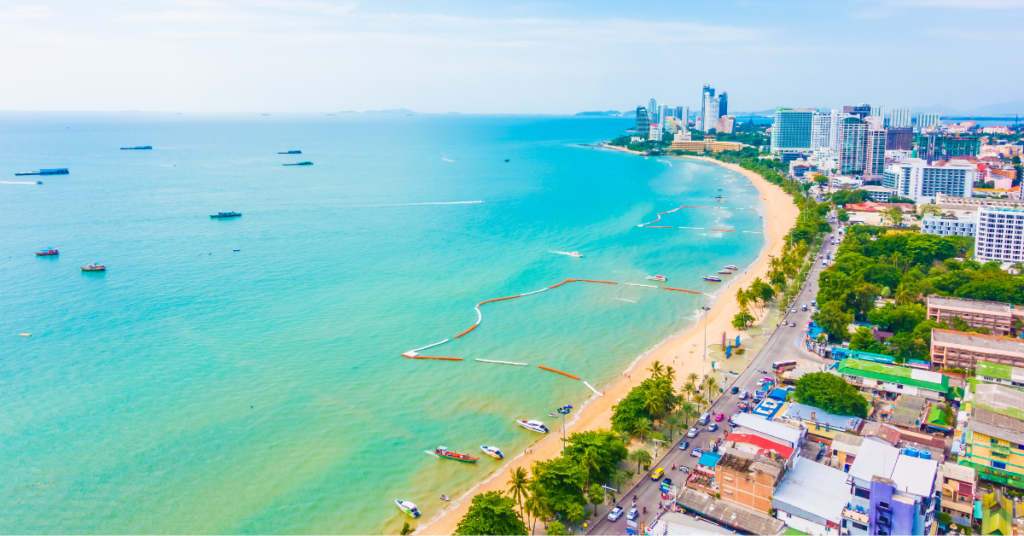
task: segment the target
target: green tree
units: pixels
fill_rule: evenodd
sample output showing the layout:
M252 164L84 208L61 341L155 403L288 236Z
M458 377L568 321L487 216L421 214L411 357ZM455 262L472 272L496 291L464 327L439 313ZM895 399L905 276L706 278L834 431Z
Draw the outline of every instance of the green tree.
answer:
M684 428L689 428L690 421L699 416L699 412L692 402L682 402L678 411L678 415L684 419Z
M587 503L582 491L587 479L587 473L576 461L563 457L558 457L551 460L535 462L533 468L534 482L540 490L546 506L546 510L554 514L568 514L574 506L580 508Z
M651 421L645 417L642 417L637 420L632 431L633 435L637 436L640 441L643 443L653 430Z
M647 370L651 373L651 378L655 379L661 376L664 372L664 366L660 362L660 361L655 360Z
M846 311L841 303L833 302L828 302L821 306L818 312L813 315L814 322L819 326L829 335L830 339L837 341L845 339L849 333L847 328L854 319L854 315Z
M741 307L740 312L735 315L731 323L734 328L741 329L747 329L756 319L751 315L746 307Z
M515 502L510 498L502 496L499 492L491 491L473 497L471 504L465 515L458 524L454 534L459 535L524 535L528 534L526 526L515 508Z
M869 406L867 401L854 386L850 385L841 377L823 372L806 374L797 381L794 396L801 403L819 408L829 413L840 415L849 415L866 418Z
M852 335L850 341L850 349L871 352L875 352L877 343L872 334L871 329L860 325Z
M567 530L563 524L557 520L549 522L546 532L547 535L552 536L566 536L569 534Z
M400 532L401 536L407 536L413 533L415 531L414 530L410 525L408 521L406 521L403 526Z
M615 471L612 475L609 481L610 485L621 492L624 486L628 483L632 476L625 471ZM610 498L611 502L615 503L615 496L614 492L609 491Z
M668 437L670 440L674 438L674 431L681 428L682 424L681 418L676 412L665 417L662 422L663 426L667 427L669 431Z
M627 458L628 452L619 435L612 431L604 429L588 431L574 433L567 438L566 457L575 461L587 470L591 481L606 481L615 471L619 463ZM592 461L596 462L596 466L584 458L589 454Z
M637 463L637 473L641 472L641 466L646 465L651 463L652 459L651 453L649 451L642 449L638 449L638 450L631 452L628 457L629 461Z
M594 505L594 514L597 515L597 507L605 501L605 497L604 490L601 486L595 483L589 487L588 497L590 503Z
M897 288L894 296L894 300L897 306L905 306L914 303L917 297L917 293L907 285L901 283Z
M526 469L522 467L517 467L511 473L508 483L509 487L508 492L509 496L515 500L519 506L521 515L526 519L525 512L523 508L524 498L528 497L528 492L530 480Z

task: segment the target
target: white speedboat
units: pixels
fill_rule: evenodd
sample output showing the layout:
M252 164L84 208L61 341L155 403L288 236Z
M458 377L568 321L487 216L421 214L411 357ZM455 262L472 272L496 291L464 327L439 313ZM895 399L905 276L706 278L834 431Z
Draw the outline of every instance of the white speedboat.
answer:
M417 518L421 516L417 506L413 503L406 501L396 499L395 502L398 508L408 515L414 518Z
M494 458L499 460L503 459L503 454L498 447L490 446L480 446L481 450L487 455Z
M576 251L572 251L574 252L569 252L568 255L578 258L582 258L583 256L582 254Z
M738 270L738 267L734 265L726 265L725 268L729 270Z
M548 433L549 429L545 425L544 423L539 421L533 420L516 420L517 424L526 429L540 433Z
M651 276L647 276L648 281L649 280L661 282L667 282L667 278L665 276L661 275L653 275Z

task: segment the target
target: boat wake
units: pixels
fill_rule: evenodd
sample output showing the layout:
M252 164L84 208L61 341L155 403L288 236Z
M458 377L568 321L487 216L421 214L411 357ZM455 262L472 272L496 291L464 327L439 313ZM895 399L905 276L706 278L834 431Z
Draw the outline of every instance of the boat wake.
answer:
M454 160L449 159L445 157L440 158L444 161L451 163L454 163Z
M34 182L29 182L7 181L0 181L0 184L24 185L35 185L38 183Z
M632 300L620 298L613 298L616 300L631 303L637 303L637 300Z
M549 252L557 254L565 255L570 256L576 256L571 252L559 251L549 250Z
M483 200L477 200L473 201L463 201L441 202L431 202L409 203L384 204L370 205L364 205L371 207L407 206L439 205L477 204L483 203Z

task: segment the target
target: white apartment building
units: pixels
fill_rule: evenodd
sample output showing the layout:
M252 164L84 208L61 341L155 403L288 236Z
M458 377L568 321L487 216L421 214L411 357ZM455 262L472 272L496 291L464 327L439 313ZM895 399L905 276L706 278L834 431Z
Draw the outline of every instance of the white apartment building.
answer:
M988 261L1009 262L1015 263L1024 260L1024 253L1022 253L1022 240L1024 240L1024 209L992 207L983 206L978 208L978 220L976 233L975 254L975 260L983 263Z
M938 194L968 197L973 196L973 186L977 176L977 172L973 164L964 160L940 161L930 164L921 158L910 158L898 163L892 164L884 171L882 181L883 186L895 189L899 196L913 199L917 203L933 203Z
M896 128L912 126L911 112L911 108L907 107L902 108L896 108L892 110L892 112L889 126Z
M865 163L864 176L865 180L881 180L883 175L885 164L885 158L886 130L884 127L884 119L880 116L872 116L865 119L868 125L865 152Z
M928 214L923 217L921 233L943 236L975 236L977 221L977 215L973 213L968 213L959 216L950 214L939 216Z
M823 114L815 112L812 117L811 142L810 147L811 151L817 151L823 148L831 148L832 118L832 114Z
M651 123L650 127L650 131L649 140L654 141L660 141L662 138L662 129L659 123Z
M934 127L938 125L939 121L939 114L935 113L928 114L921 114L918 116L917 125L918 129Z
M838 166L840 174L863 174L866 168L867 160L867 149L868 123L856 116L845 114L839 120L836 145L839 157ZM883 144L883 159L884 157L884 142Z

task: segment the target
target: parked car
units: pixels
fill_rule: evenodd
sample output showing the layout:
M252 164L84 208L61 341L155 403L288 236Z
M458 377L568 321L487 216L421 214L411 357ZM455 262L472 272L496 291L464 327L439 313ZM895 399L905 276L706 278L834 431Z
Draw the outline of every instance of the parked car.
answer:
M756 391L754 395L754 399L759 402L765 398L765 394L764 391Z
M684 451L688 449L689 445L690 444L686 441L682 441L679 446L679 450L680 450Z
M639 514L639 510L635 507L630 509L626 516L629 521L634 521L638 518Z
M703 453L702 449L698 447L696 447L691 450L690 456L695 457L700 457Z
M687 437L693 439L691 438L695 438L699 433L699 431L697 428L693 428L687 433Z
M762 378L757 381L756 385L759 387L763 386L765 382L765 379Z
M651 479L655 481L659 480L664 474L664 469L660 467L659 467L651 474Z
M717 422L721 422L724 418L724 413L717 413L715 416L714 420Z
M718 425L717 423L713 423L708 427L708 431L710 432L714 432L718 430Z
M731 389L731 393L733 394L737 394L739 391L739 387L734 385Z
M611 510L607 516L608 520L613 522L618 520L623 514L624 509L620 506L616 506Z
M737 403L737 407L741 410L745 412L748 406L745 402L741 401Z
M745 400L749 397L749 393L747 390L743 390L739 395L739 399L741 400Z

